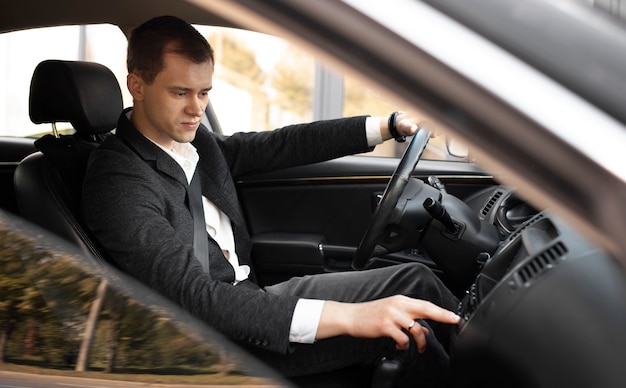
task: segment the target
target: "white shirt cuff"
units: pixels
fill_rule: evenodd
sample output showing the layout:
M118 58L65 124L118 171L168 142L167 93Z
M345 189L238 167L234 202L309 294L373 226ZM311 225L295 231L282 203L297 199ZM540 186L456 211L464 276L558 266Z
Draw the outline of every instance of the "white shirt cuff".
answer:
M365 127L368 146L372 147L379 144L382 144L383 142L382 136L380 130L380 123L381 117L366 117Z
M289 339L290 342L299 343L314 343L322 311L324 304L324 300L303 299L299 299L296 305L292 319L290 330Z

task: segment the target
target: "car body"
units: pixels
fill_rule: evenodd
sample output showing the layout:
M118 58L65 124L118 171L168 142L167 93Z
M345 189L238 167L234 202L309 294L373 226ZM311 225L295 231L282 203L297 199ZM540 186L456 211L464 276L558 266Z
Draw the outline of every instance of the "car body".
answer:
M449 0L341 1L253 0L121 1L94 2L25 0L8 4L0 17L0 29L4 32L44 26L107 23L117 26L125 33L154 15L175 14L195 24L242 28L276 35L296 43L407 109L427 113L434 128L469 145L475 163L453 160L422 160L410 172L416 183L435 177L445 185L445 194L427 185L422 191L435 192L462 231L449 234L442 221L426 217L423 225L414 226L411 244L400 251L381 254L369 263L370 267L415 261L429 265L462 300L459 312L464 318L452 340L451 359L454 387L512 386L517 387L618 387L626 385L626 238L626 155L621 149L626 142L626 32L623 22L583 1ZM198 379L177 382L203 384L230 377L232 384L306 385L304 381L287 381L208 327L124 274L42 228L21 218L13 188L13 172L22 158L36 150L31 139L1 137L2 181L0 228L3 291L15 298L1 301L0 329L21 339L10 351L23 353L22 363L44 353L45 365L74 365L86 336L90 310L104 322L95 339L101 366L117 346L123 348L121 364L127 370L140 365L158 373L160 367L189 366ZM238 178L237 189L255 245L253 259L260 282L267 285L298 275L353 270L353 258L400 159L352 156L317 164ZM423 218L422 196L419 203L407 222ZM495 248L490 235L484 229L498 232ZM109 288L109 300L97 292ZM36 340L40 350L24 345ZM132 380L118 371L113 377Z

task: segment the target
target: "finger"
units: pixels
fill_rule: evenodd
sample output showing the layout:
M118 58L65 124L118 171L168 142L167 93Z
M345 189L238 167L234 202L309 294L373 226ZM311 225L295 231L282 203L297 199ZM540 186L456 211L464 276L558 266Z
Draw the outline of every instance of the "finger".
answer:
M427 345L427 337L429 333L428 329L420 325L417 325L412 332L411 331L414 340L415 340L417 347L419 353L423 353L426 349Z
M400 133L406 136L411 136L415 134L417 132L418 128L417 124L411 119L407 117L404 117L399 120L398 119L397 127Z
M411 311L415 314L415 319L430 319L438 322L445 323L456 324L460 322L460 317L456 314L450 311L440 307L430 302L422 300L415 300L414 306L415 310Z
M411 334L406 330L408 329L401 329L394 331L394 333L391 338L395 341L396 345L396 349L401 350L408 350L410 341L409 338L408 334Z
M408 130L409 132L405 135L408 136L412 136L416 134L417 132L417 124L413 123L412 123L409 128Z
M427 342L427 337L429 333L428 329L420 324L416 321L413 322L405 332L410 335L414 340L417 346L418 352L422 353L425 351Z
M396 318L394 328L395 335L392 337L396 343L396 348L399 350L408 350L410 343L410 337L413 337L424 329L418 322L405 315L400 316ZM404 323L408 321L410 323Z

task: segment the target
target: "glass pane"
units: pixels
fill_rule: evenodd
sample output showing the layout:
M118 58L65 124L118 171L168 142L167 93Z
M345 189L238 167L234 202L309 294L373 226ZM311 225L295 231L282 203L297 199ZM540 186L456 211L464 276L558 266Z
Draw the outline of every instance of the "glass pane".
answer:
M233 29L200 26L196 26L212 45L215 52L215 70L211 94L211 102L225 134L237 132L271 130L285 125L312 120L312 111L314 60L311 56L278 38L258 33Z
M41 61L50 59L71 60L84 60L100 62L110 68L116 75L121 84L125 86L125 75L126 40L119 28L109 25L97 25L86 27L73 26L53 27L11 32L0 35L0 51L6 59L0 62L0 136L39 137L43 133L50 133L51 125L36 125L30 121L28 107L30 83L34 69ZM71 126L67 124L59 124L58 129L67 131Z
M119 380L143 384L246 385L279 386L268 379L275 374L218 334L137 282L112 270L103 271L103 267L76 253L75 249L46 232L42 233L0 211L0 330L0 364L3 370L20 372L19 379L12 377L13 386L54 386L48 375L101 379L98 383L81 382L87 386L103 386L102 380ZM47 375L49 379L41 380L38 375Z
M403 109L391 103L384 96L373 89L365 85L356 78L349 76L344 76L344 116L349 116L367 114L374 116L388 117L394 111ZM430 140L426 150L424 152L422 159L427 160L463 160L463 158L454 157L447 151L446 142L445 129L435 125L431 119L423 112L413 110L416 119L428 126L428 128L436 134ZM399 143L392 141L388 141L381 145L377 146L375 150L367 155L390 157L400 157L404 152L409 142Z
M127 65L126 67L127 40L125 36L117 26L102 24L100 25L94 25L84 26L85 46L83 60L95 62L99 63L109 68L115 75L119 83L123 98L124 106L132 106L132 98L126 87Z

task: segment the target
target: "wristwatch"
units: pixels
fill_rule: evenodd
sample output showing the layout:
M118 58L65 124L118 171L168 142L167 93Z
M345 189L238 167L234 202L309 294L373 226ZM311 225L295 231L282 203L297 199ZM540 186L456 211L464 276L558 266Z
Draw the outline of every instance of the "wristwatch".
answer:
M389 116L388 123L388 128L390 132L390 133L396 142L404 142L406 141L406 137L402 135L399 134L396 123L397 119L397 116L401 113L397 111L395 111Z

